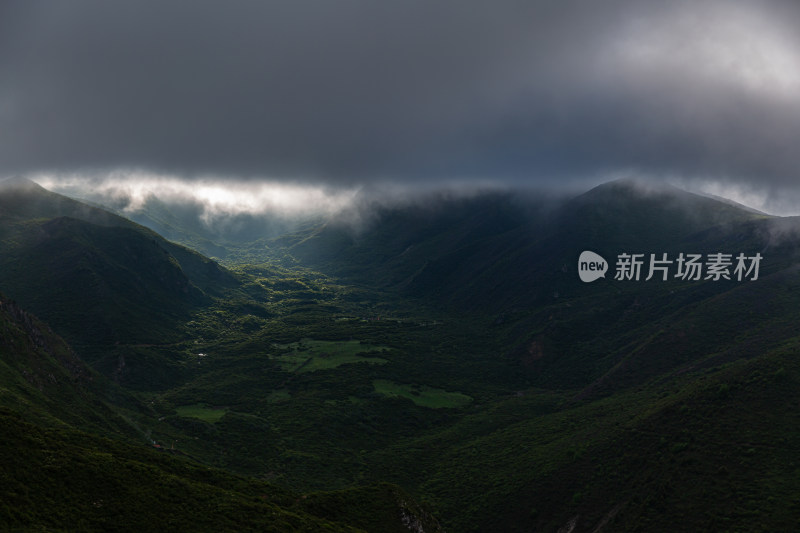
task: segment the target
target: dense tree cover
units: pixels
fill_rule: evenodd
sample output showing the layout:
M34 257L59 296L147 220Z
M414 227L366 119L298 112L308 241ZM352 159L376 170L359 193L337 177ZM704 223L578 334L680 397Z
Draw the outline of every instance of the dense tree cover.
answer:
M2 504L20 510L6 516L11 527L60 527L43 516L41 501L57 507L59 518L80 517L87 529L130 526L143 528L168 511L198 529L266 528L401 531L416 524L455 531L553 531L572 523L576 531L787 530L800 519L800 479L794 457L800 446L797 415L800 390L796 325L800 290L796 266L798 237L781 221L673 190L642 196L625 183L603 186L544 215L502 196L446 202L435 209L407 208L383 212L372 227L356 236L332 222L261 242L228 240L211 244L226 252L224 269L126 222L79 215L75 205L51 196L12 205L37 205L35 216L17 207L2 212L2 246L16 261L0 264L0 279L23 305L30 304L73 348L17 306L4 313L0 394L9 431ZM589 248L610 259L619 253L763 253L758 281L719 280L617 281L612 276L584 285L575 273L578 253ZM46 219L47 202L70 206L69 219ZM73 267L55 275L61 262Z

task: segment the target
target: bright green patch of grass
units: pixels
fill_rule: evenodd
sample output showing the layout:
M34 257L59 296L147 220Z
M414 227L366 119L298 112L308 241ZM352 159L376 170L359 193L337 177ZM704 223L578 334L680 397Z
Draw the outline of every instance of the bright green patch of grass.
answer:
M214 423L221 419L225 414L227 410L226 408L210 408L200 404L195 404L193 405L179 406L175 408L178 416L190 418L197 418L210 423Z
M413 401L418 406L433 408L452 408L461 407L468 404L473 400L470 396L457 392L450 392L440 389L430 387L411 384L398 384L388 380L374 380L373 384L375 391L386 396L397 396L407 398Z
M364 344L357 340L343 341L327 341L308 339L304 339L299 342L285 345L277 345L278 348L284 349L289 348L291 352L276 357L281 363L282 368L287 371L295 373L302 373L333 368L346 364L358 363L363 362L373 364L384 364L388 361L382 358L374 357L366 357L356 354L386 350L382 347Z

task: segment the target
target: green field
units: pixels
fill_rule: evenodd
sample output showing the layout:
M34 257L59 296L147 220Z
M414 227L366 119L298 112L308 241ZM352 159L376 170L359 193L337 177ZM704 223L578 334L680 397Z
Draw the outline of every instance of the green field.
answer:
M464 406L470 403L473 399L469 396L458 392L450 392L440 389L430 387L411 384L399 384L386 380L374 380L373 384L375 391L383 395L388 396L403 397L412 400L416 405L431 408L455 408Z
M292 351L276 357L281 363L283 370L299 374L338 367L342 365L355 363L386 364L388 360L377 357L365 357L357 354L381 351L386 351L385 347L364 344L357 340L341 341L328 341L308 339L304 339L298 342L284 345L275 345L280 349L288 349Z
M180 406L174 408L179 416L189 418L197 418L210 423L214 423L221 419L227 411L227 408L210 408L200 404Z

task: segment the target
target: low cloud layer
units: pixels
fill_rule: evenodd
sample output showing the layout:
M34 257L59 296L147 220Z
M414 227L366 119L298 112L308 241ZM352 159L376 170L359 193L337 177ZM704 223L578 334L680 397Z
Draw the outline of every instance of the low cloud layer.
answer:
M392 208L413 205L428 205L433 208L439 201L466 198L485 193L506 191L508 187L495 183L460 182L417 184L365 184L351 187L277 181L200 178L191 180L176 175L161 175L144 172L117 172L95 175L82 173L36 174L31 176L34 181L49 190L109 207L134 218L137 214L151 211L150 202L155 201L192 218L201 220L210 232L226 232L241 219L260 220L265 224L280 221L284 228L309 220L333 220L357 230L364 227L381 208Z
M186 204L196 206L199 215L207 224L212 224L218 220L243 215L257 216L266 215L283 218L298 218L316 215L327 217L349 210L356 202L359 190L354 188L343 188L329 189L314 185L259 181L184 180L174 176L165 176L143 173L123 173L119 172L103 177L88 178L81 175L35 175L34 180L45 188L72 196L81 197L106 205L114 206L122 212L135 213L142 210L150 199L156 198L167 204Z
M282 2L140 1L122 3L91 0L3 2L0 21L0 175L167 175L182 181L228 183L231 190L248 181L338 190L332 197L366 186L429 186L434 183L470 183L537 186L596 183L608 176L627 174L751 192L768 204L797 198L800 155L793 145L800 136L800 3L774 0L728 0L637 2L632 0L493 2L455 0L370 2L365 0ZM225 191L207 191L224 204Z

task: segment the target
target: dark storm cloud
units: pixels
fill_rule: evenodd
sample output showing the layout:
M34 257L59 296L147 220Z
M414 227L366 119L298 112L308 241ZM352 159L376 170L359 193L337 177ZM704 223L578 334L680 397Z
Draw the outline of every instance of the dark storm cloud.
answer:
M523 1L517 2L423 1L151 2L74 1L66 2L4 2L0 8L0 174L138 169L184 177L262 178L351 185L368 182L495 181L506 183L546 183L625 172L777 187L794 186L800 159L792 143L800 133L800 60L795 29L800 21L794 2L734 1Z

